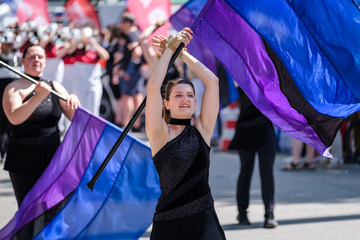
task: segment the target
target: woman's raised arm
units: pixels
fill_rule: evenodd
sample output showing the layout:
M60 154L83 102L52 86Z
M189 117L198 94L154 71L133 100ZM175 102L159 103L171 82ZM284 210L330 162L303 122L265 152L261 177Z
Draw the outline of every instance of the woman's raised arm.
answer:
M166 49L162 56L159 60L155 66L153 71L149 79L147 90L147 95L145 113L145 118L146 120L145 125L146 129L146 133L150 141L151 148L153 153L154 154L166 144L168 131L166 123L162 117L162 110L163 104L160 91L163 80L164 80L169 62L173 53L171 49Z
M210 145L210 142L214 127L215 127L217 117L219 109L219 90L218 79L216 75L200 62L186 51L181 58L194 72L203 83L205 86L205 90L203 96L200 115L199 116L195 123L195 126L199 131L202 135L205 141Z

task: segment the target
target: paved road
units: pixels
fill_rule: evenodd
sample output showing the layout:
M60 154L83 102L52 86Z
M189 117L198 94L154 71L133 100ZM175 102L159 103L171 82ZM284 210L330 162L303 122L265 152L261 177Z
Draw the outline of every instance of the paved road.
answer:
M280 167L289 155L277 154L275 165L276 197L275 217L281 225L275 229L262 229L264 210L261 198L261 187L257 164L254 173L251 189L251 203L248 216L253 225L248 227L238 225L236 220L237 210L235 199L235 191L237 178L240 166L237 154L213 150L211 154L210 184L215 201L215 207L228 240L244 239L248 240L269 239L315 240L330 239L353 240L360 239L360 165L348 164L342 169L330 170L319 167L314 171L303 171L291 172L279 171ZM17 209L16 203L7 172L0 170L0 230L12 218ZM140 240L149 240L151 226ZM0 164L0 169L4 167Z

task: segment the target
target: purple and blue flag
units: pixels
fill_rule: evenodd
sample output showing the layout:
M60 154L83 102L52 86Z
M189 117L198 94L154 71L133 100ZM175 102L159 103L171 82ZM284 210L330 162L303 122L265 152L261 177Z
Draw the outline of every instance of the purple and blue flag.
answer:
M25 198L14 218L0 231L0 240L28 238L35 239L136 239L142 236L151 223L157 200L160 195L160 190L157 173L152 161L152 155L149 147L139 140L128 134L99 178L92 193L85 185L91 179L120 135L122 131L114 125L80 108L75 115L69 130L47 169Z
M360 17L360 12L351 2L344 0L333 2L324 0L318 1L292 1L278 0L274 1L246 0L242 1L228 0L209 0L198 15L192 27L195 34L215 55L257 107L280 129L299 140L312 145L323 155L330 156L328 152L336 134L345 118L355 112L360 110L358 77L360 67L359 56L359 33L350 29L357 29L359 24L356 20Z

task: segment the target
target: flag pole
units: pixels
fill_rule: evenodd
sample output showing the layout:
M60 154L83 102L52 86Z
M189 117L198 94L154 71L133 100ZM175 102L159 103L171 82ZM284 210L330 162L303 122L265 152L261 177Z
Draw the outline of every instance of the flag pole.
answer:
M120 136L117 140L108 154L98 169L93 177L86 185L86 187L90 189L92 191L96 182L105 168L108 163L111 159L129 131L145 107L146 103L146 100L147 96L145 96L145 97L141 104L136 111L124 129ZM174 63L174 62L181 51L184 47L184 43L181 43L177 49L176 49L171 58L168 67L167 71L171 68Z
M0 64L11 71L17 74L35 84L39 83L38 82L38 81L21 72L16 69L12 67L0 60ZM66 98L61 95L55 91L53 90L51 90L51 93L55 95L61 99L65 101L66 101Z

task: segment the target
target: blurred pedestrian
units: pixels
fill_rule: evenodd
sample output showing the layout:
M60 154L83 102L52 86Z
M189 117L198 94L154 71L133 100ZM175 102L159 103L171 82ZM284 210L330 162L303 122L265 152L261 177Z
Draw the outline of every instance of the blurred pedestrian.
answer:
M121 98L123 110L123 114L122 125L124 126L128 124L134 112L140 105L143 100L144 78L141 71L141 67L144 62L142 58L142 51L139 45L139 38L140 32L135 23L135 16L130 13L124 13L122 16L121 27L123 31L126 36L126 42L124 52L123 61L121 65L121 70L119 74L120 79L121 91ZM132 131L140 131L142 118L138 117L133 126Z
M360 124L358 124L354 127L353 131L353 135L352 135L354 142L354 155L356 159L360 160ZM357 120L360 119L360 111L354 113L349 116L349 126Z
M303 169L306 170L315 170L315 164L314 160L315 156L314 157L315 152L315 148L308 144L306 144L294 138L292 139L293 143L292 158L291 162L281 167L281 170L287 170L287 171ZM306 159L304 163L300 163L300 159L303 149L304 144L305 145L306 145Z
M274 228L278 226L277 222L274 218L274 211L275 203L274 198L275 192L273 171L273 167L275 159L277 141L272 122L257 109L246 95L245 92L238 87L240 98L240 113L236 125L236 132L229 146L229 150L237 150L240 158L241 165L240 172L237 183L237 196L238 214L237 219L241 225L250 225L247 214L247 210L249 206L250 196L250 185L254 167L255 159L255 155L258 154L260 175L261 179L262 198L265 208L265 215L264 228Z

